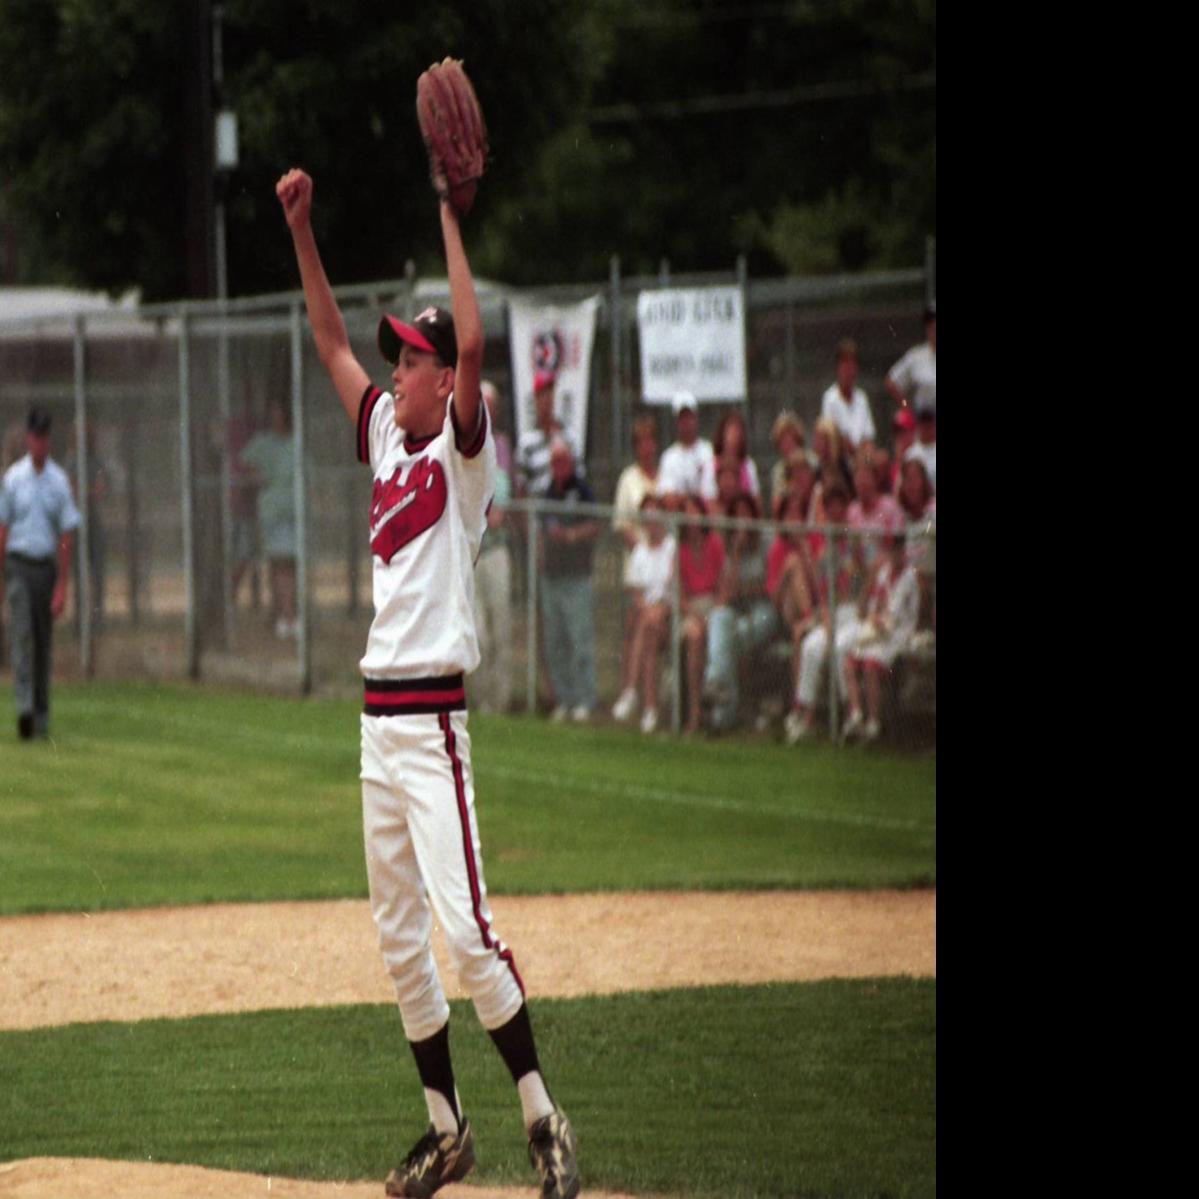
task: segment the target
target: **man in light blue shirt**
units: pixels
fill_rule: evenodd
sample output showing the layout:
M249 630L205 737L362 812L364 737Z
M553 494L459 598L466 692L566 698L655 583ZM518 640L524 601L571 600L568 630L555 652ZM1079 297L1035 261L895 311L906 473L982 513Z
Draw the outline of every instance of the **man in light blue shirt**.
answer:
M7 596L18 733L22 740L48 734L51 635L53 622L65 609L74 533L81 521L66 473L49 457L51 420L49 412L35 407L29 412L26 456L11 466L0 481L0 559L4 564L0 582L0 600Z

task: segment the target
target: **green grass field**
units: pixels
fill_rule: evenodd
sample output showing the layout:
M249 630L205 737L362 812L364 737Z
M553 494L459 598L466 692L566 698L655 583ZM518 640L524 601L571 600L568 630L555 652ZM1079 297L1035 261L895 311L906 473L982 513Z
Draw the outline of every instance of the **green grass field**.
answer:
M569 1001L532 999L531 1009L552 1084L580 1129L586 1183L660 1194L718 1196L923 1196L935 1194L935 980L882 979L645 993ZM55 688L55 739L31 747L0 739L0 912L91 910L164 903L365 895L357 785L357 707L353 702L301 701L177 686L95 684ZM489 886L495 892L757 887L916 886L935 882L935 760L867 752L785 748L759 741L684 742L607 728L559 728L523 718L472 718L479 812ZM44 1154L167 1160L321 1178L378 1178L420 1129L425 1116L395 1009L385 1005L0 1033L0 1160ZM481 1181L530 1183L511 1084L468 1006L456 1004L453 1035L459 1084L479 1133Z
M115 908L166 903L359 896L365 893L358 782L358 708L355 702L303 701L185 687L99 684L55 688L54 740L28 745L0 740L0 912ZM529 718L471 717L478 809L489 888L499 894L647 888L909 887L935 883L935 759L826 748L791 749L762 741L681 741L610 728L559 728Z

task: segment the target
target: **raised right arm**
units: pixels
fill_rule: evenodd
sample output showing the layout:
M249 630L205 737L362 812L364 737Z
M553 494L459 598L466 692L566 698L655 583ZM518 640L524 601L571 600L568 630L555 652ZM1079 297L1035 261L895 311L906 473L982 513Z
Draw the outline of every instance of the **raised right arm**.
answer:
M309 320L314 333L318 354L335 387L350 420L357 423L361 400L370 382L369 377L353 353L343 319L324 271L310 221L313 186L311 178L303 171L293 168L279 179L275 189L292 236L301 278Z

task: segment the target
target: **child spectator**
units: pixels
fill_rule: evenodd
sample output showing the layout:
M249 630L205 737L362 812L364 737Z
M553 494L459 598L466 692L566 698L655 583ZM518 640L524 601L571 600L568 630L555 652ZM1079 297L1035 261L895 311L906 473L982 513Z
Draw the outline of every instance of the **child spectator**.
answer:
M849 715L843 730L843 741L859 735L867 742L877 739L881 730L880 711L882 682L898 656L908 644L917 625L919 597L916 569L906 560L904 534L898 533L887 538L887 544L862 607L862 618L854 628L852 640L844 661L844 682L849 704ZM859 672L865 677L866 715L864 722Z
M613 718L622 722L632 716L637 702L637 684L641 683L645 698L641 726L643 733L653 733L658 721L658 655L667 638L670 625L670 590L674 575L677 547L660 516L662 504L651 492L643 498L641 508L645 538L637 543L630 555L625 581L630 594L633 633L626 673L626 683L612 710Z
M707 618L717 602L726 559L724 544L720 536L696 518L682 525L680 535L679 558L685 665L688 688L688 716L685 731L692 734L700 728L701 692L706 641ZM682 513L686 517L701 518L706 515L705 505L698 497L688 496L683 500Z

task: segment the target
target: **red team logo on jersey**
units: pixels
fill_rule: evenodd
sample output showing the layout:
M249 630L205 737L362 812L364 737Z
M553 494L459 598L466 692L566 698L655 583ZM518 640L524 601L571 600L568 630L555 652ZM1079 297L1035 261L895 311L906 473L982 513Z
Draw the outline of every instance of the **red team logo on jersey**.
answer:
M404 468L398 467L388 482L376 479L374 483L371 513L371 550L387 565L402 547L437 523L445 509L447 497L447 487L443 469L439 462L422 457L409 466L406 477L402 477Z

